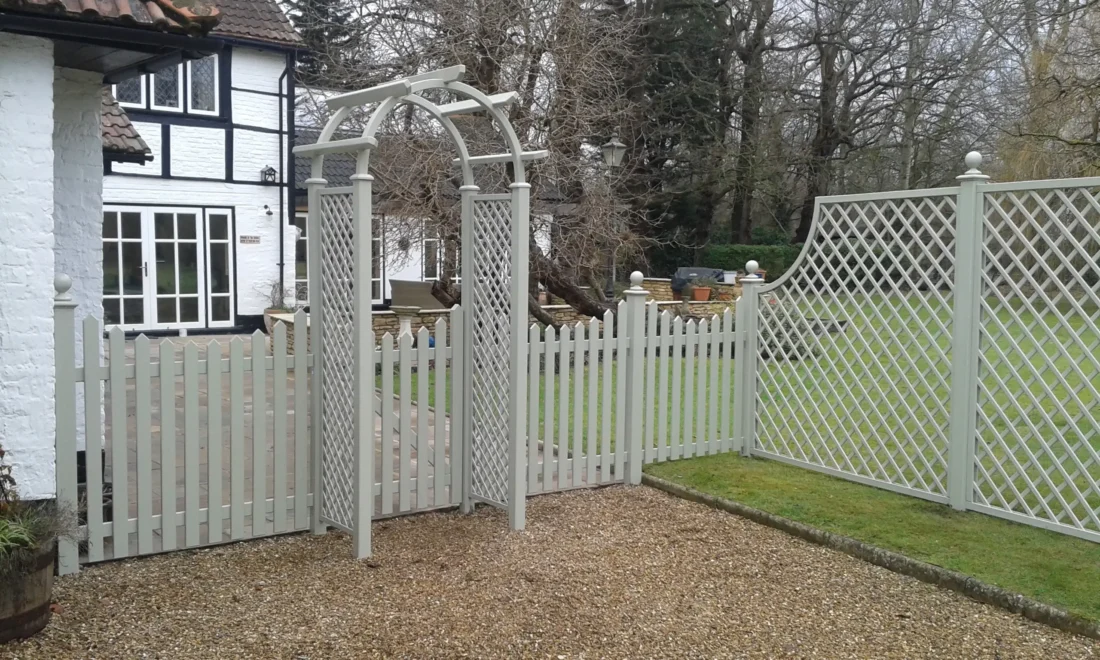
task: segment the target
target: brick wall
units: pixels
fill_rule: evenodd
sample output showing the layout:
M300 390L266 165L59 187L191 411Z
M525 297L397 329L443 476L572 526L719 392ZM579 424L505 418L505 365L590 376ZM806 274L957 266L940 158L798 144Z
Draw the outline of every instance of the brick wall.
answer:
M22 496L31 499L53 498L55 491L54 433L55 429L53 311L55 259L54 252L54 157L53 148L54 80L53 43L48 40L0 32L0 197L4 204L0 233L0 379L4 388L0 403L0 435Z

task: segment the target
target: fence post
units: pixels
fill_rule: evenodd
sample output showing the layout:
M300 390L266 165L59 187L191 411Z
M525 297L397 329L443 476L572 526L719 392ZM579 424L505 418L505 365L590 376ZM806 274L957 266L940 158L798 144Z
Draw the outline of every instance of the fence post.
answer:
M974 446L976 430L982 261L982 251L984 216L984 195L981 184L990 178L979 171L982 155L976 151L966 154L965 161L968 170L957 178L960 188L956 209L956 242L952 350L947 486L949 503L953 509L965 510L972 497L974 461Z
M323 418L324 414L322 397L323 361L323 335L324 317L321 274L321 192L328 182L320 176L312 176L305 181L308 193L307 240L308 299L309 305L309 351L313 357L313 365L310 376L310 487L312 493L312 506L310 512L310 526L312 534L326 534L327 526L321 519L323 490L322 481L324 477L322 468ZM321 165L315 164L314 170L319 171Z
M628 464L624 481L628 484L641 484L642 467L644 462L644 455L642 438L644 413L642 399L644 380L645 325L644 321L646 300L649 291L642 289L643 274L635 270L630 277L631 287L625 292L626 302L628 349L626 371L626 390L625 429Z
M746 265L746 276L741 279L742 295L735 308L734 385L734 416L735 436L734 445L744 457L751 456L755 439L757 366L758 352L757 348L758 326L758 295L756 288L764 282L756 273L760 267L756 261L748 261Z
M72 285L71 278L63 274L57 274L54 279L55 294L54 303L55 400L55 459L56 499L59 510L66 516L76 516L78 505L76 427L75 312L77 305L69 292ZM59 563L57 572L61 575L73 574L79 571L79 552L76 540L71 538L58 538Z
M358 172L351 177L353 189L354 265L352 270L354 327L353 349L354 370L354 450L353 553L356 558L365 558L371 555L371 524L374 506L373 491L374 479L375 423L374 397L375 391L375 352L372 303L372 257L373 241L372 190L373 176L366 172L365 155L359 157ZM428 478L421 473L421 480Z

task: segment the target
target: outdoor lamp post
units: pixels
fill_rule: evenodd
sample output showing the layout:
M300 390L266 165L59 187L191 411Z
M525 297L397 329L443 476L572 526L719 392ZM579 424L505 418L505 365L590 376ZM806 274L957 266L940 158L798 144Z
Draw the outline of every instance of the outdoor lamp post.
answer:
M621 142L618 137L618 131L616 130L609 141L601 146L602 155L609 179L612 173L620 167L626 151L626 145ZM614 288L616 264L616 251L614 247L610 252L609 274L605 287L605 297L610 300L614 300Z

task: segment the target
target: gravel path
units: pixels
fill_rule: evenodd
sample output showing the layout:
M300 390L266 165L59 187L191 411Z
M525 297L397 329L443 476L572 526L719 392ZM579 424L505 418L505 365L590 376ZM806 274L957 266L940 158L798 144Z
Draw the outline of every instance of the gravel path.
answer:
M1100 657L1100 644L1066 634L732 516L649 489L618 487L532 499L525 533L508 533L502 512L481 509L476 515L430 514L375 524L375 559L360 563L350 559L346 535L298 536L92 567L76 578L60 579L57 594L62 610L43 634L30 642L0 647L0 658L274 658L309 659L390 657L577 658L1089 658Z

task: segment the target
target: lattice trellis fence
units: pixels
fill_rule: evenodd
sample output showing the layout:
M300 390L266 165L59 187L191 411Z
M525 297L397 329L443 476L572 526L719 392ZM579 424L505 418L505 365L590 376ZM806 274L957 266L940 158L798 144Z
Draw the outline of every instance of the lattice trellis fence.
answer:
M355 325L352 284L354 252L352 191L336 189L321 192L320 251L321 257L319 267L321 282L320 301L324 308L324 349L321 354L323 377L321 381L321 516L323 520L348 531L353 526L354 442L354 341Z
M1100 184L1041 187L1031 183L988 185L985 199L978 391L974 508L1100 535L1100 310Z
M738 312L741 350L738 354L738 436L742 451L800 465L852 480L1100 541L1100 254L1100 179L989 184L979 170L980 156L970 154L959 187L819 198L809 242L792 270L772 284L749 282Z
M473 279L467 281L472 297L470 336L470 392L471 494L476 498L503 506L507 506L508 498L510 372L504 366L509 364L509 348L512 336L510 324L511 236L511 198L507 195L481 195L473 200L472 232L478 248L473 251Z

